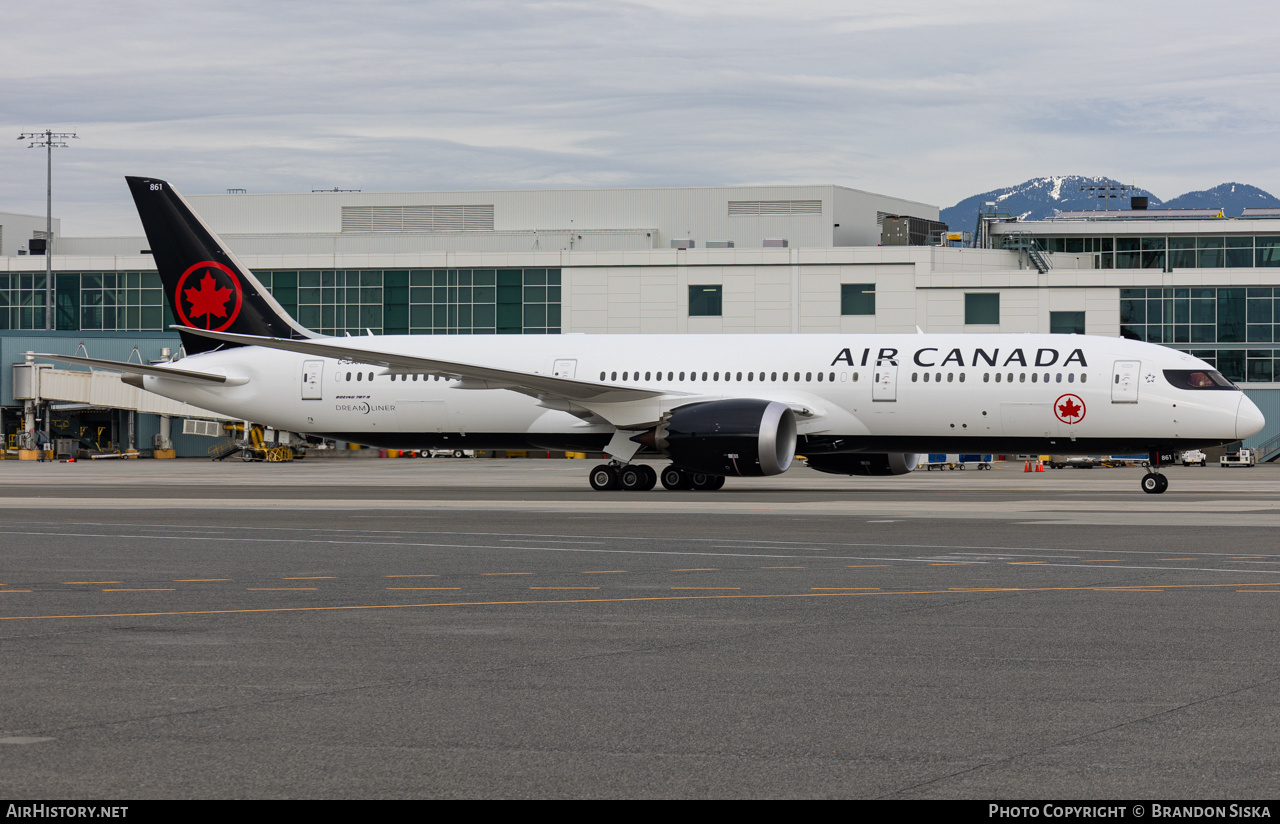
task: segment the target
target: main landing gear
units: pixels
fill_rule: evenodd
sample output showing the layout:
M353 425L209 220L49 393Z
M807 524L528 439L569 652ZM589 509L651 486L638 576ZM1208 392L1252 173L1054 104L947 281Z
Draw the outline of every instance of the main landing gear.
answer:
M1167 490L1169 483L1167 477L1161 473L1148 471L1148 473L1142 478L1141 485L1144 492L1150 494L1162 494Z
M650 466L643 464L631 464L623 465L610 463L599 465L592 469L589 478L592 488L598 491L614 490L619 489L629 491L647 491L653 489L659 481L659 474ZM661 483L667 490L717 490L724 486L725 476L689 472L669 465L660 474Z

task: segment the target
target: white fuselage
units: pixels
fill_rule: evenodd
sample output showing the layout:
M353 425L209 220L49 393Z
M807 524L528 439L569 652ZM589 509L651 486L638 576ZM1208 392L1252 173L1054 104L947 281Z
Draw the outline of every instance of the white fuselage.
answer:
M1143 444L1195 446L1229 442L1254 434L1264 423L1258 409L1238 390L1191 391L1171 385L1162 370L1214 369L1202 361L1169 348L1115 338L1068 335L831 335L391 336L331 339L346 346L650 390L659 394L641 410L629 413L635 429L684 403L725 398L757 398L784 402L796 410L799 436L840 442L853 451L973 451L1018 450L1038 444L1062 451L1100 452L1107 443L1130 450ZM585 409L471 381L452 380L259 347L238 347L182 359L180 368L248 379L239 385L206 385L147 376L146 390L234 417L297 432L333 435L377 445L413 447L441 442L500 447L524 440L550 447L607 442L616 426Z

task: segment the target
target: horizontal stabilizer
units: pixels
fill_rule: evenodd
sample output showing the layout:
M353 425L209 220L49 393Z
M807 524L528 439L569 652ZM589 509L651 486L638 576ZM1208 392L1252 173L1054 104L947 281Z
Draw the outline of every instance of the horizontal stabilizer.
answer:
M81 365L138 375L144 375L194 383L210 383L231 386L243 385L248 382L247 378L191 371L165 366L150 365L74 356L38 353L34 357L44 359Z

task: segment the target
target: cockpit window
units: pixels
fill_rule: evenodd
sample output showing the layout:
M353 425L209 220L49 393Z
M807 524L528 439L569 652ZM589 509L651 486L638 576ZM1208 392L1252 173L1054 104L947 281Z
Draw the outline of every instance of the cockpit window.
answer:
M1213 370L1164 370L1165 377L1175 388L1195 390L1215 390L1240 391L1238 387L1223 376L1220 372Z

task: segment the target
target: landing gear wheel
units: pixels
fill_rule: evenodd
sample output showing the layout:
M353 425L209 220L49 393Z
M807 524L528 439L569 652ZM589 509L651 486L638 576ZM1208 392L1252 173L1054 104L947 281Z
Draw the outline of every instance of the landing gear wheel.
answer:
M689 477L693 489L703 491L713 491L722 488L725 480L724 476L704 474L705 473L691 473Z
M711 491L716 491L719 487L724 486L724 475L706 475L702 472L692 472L689 478L690 483L696 490Z
M452 455L455 458L464 458L465 454L464 450L460 449L454 449Z
M589 476L589 480L591 487L597 491L605 491L617 489L619 486L619 481L618 474L614 468L606 464L603 464L593 468Z
M678 468L673 466L669 466L662 470L660 478L663 487L669 490L685 490L691 488L691 484L689 474Z
M1143 491L1148 494L1160 494L1166 491L1168 487L1168 481L1167 477L1160 473L1148 473L1143 478L1141 482Z
M648 477L644 471L644 467L628 465L618 468L617 473L618 484L624 491L643 491Z
M651 466L645 465L639 465L638 468L644 473L644 480L643 485L639 488L643 491L650 491L658 484L658 474Z

